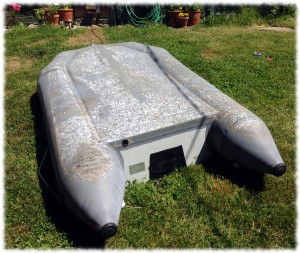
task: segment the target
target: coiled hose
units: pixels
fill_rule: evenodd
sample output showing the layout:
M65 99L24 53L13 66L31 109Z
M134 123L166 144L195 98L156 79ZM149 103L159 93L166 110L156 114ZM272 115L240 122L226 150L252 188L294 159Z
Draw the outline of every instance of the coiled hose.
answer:
M146 25L147 22L156 24L161 23L161 8L159 4L154 4L149 13L144 17L139 17L135 14L134 9L134 8L132 5L126 6L126 8L129 18L130 23L138 27L142 27Z

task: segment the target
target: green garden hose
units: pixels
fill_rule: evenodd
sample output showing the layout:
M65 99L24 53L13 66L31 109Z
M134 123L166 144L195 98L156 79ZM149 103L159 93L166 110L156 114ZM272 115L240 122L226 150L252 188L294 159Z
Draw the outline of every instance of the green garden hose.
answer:
M161 8L159 4L155 4L152 8L149 13L147 13L145 17L139 17L135 14L134 9L134 8L132 5L126 6L126 8L129 18L130 23L134 25L134 26L141 27L145 26L146 23L152 23L157 24L161 22Z

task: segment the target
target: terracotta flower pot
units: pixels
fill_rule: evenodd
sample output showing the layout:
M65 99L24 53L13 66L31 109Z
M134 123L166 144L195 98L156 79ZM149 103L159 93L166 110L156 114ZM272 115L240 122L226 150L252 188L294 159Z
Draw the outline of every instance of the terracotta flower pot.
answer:
M189 17L188 26L192 26L199 25L201 17L202 11L194 11L190 10L189 13Z
M59 14L54 14L56 15L52 15L52 24L58 25L59 23Z
M59 18L59 22L73 22L73 9L60 9L58 10Z
M46 23L49 24L57 24L55 25L59 24L59 14L50 14L50 12L46 13L48 14L45 14L46 19Z
M45 16L45 20L47 24L51 24L51 18L50 9L45 8L44 11L45 9L44 18Z
M176 27L178 23L178 19L180 11L179 10L176 10L172 11L168 11L167 14L167 25L171 27Z
M181 28L186 28L188 24L189 17L178 17L178 26Z

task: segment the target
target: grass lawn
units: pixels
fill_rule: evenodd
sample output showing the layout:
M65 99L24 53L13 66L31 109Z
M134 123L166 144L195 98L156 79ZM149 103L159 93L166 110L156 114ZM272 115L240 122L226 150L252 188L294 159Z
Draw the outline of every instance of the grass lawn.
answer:
M20 26L5 32L5 87L4 94L5 126L5 202L5 249L32 248L38 249L57 248L240 248L290 249L296 247L296 179L295 152L296 148L295 123L295 58L296 54L295 39L295 32L284 32L260 30L249 27L221 26L215 27L197 27L190 29L171 29L164 26L148 26L144 28L135 28L130 26L103 28L76 29L72 30L47 26L31 29ZM214 85L263 119L269 128L288 169L285 175L279 178L269 175L261 175L253 172L237 170L224 163L216 163L208 167L194 165L176 171L161 179L141 184L130 184L126 189L125 199L126 205L121 212L118 235L104 242L80 222L67 210L63 207L39 179L38 170L47 147L42 128L41 111L36 93L36 80L41 69L51 61L56 54L63 51L101 43L111 43L135 41L164 48L184 64ZM50 158L46 156L42 172L52 185ZM252 55L256 51L272 56L272 61Z

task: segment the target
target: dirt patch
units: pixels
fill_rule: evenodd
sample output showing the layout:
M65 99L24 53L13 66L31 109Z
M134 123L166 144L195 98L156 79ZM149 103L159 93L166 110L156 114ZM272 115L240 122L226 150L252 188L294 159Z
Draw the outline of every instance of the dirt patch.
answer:
M32 65L32 61L28 60L25 60L20 58L16 56L12 57L6 57L5 62L5 72L7 72L7 73L15 71L26 68L30 68Z
M214 58L219 57L218 53L217 52L213 50L208 48L209 49L204 50L201 54L201 57L206 58Z
M30 47L38 45L45 45L50 41L47 39L43 39L41 40L40 40L36 42L34 42L27 46L29 46Z
M86 32L77 36L69 38L66 42L70 45L85 45L83 46L94 44L103 44L106 42L105 37L100 27L89 27L85 28L86 30Z
M285 32L295 32L295 30L291 28L287 27L256 27L256 29L261 30L268 30L272 31Z

